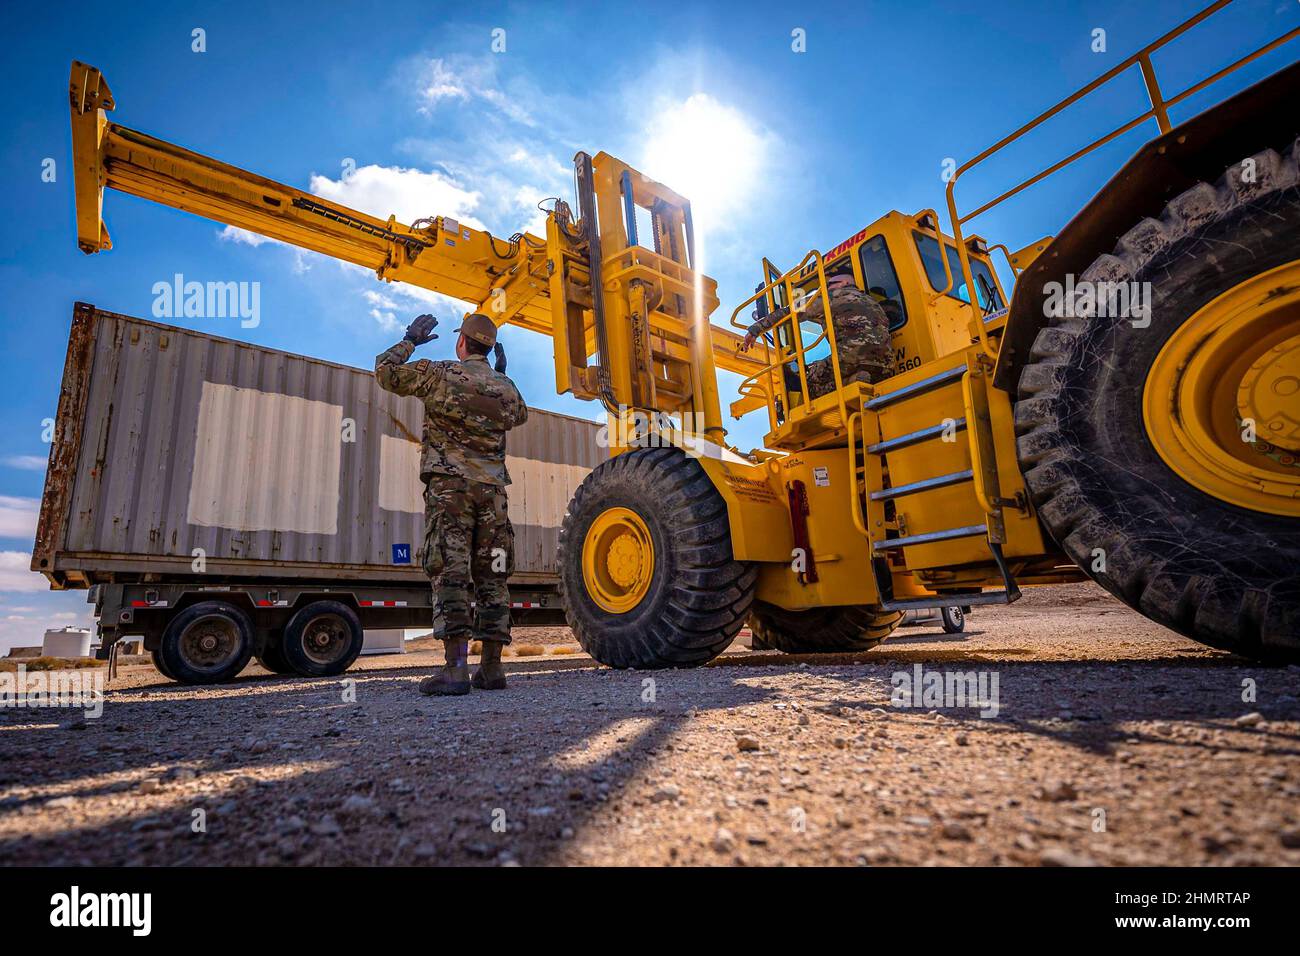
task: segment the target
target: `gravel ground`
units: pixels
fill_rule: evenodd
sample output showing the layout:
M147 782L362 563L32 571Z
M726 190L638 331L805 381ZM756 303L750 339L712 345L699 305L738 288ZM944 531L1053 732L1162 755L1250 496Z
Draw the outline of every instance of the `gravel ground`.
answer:
M0 710L0 860L7 864L721 864L1300 865L1299 669L1266 667L1202 648L1142 619L1089 584L1033 591L1012 608L977 609L962 636L909 627L872 653L799 659L735 646L706 669L616 673L575 652L563 628L518 633L515 641L546 653L508 659L510 690L451 699L421 698L414 685L441 658L433 651L364 659L346 680L273 677L253 667L235 685L202 689L170 685L143 662L122 667L97 720L69 710ZM987 680L984 708L918 696L917 707L891 706L894 675L914 673L972 673Z

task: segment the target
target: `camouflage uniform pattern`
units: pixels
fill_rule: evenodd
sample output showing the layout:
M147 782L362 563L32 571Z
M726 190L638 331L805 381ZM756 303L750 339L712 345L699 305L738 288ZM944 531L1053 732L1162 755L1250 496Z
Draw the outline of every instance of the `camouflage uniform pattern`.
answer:
M853 286L838 286L831 289L830 296L833 322L842 379L846 385L857 381L877 383L887 377L891 364L892 349L888 318L879 303L870 295ZM807 363L806 370L811 398L819 397L834 391L834 374L829 357ZM818 294L811 297L799 318L824 326L825 320L822 295ZM749 330L756 335L768 331L789 314L789 310L782 308L753 323Z
M421 360L404 365L416 346L405 339L376 358L375 375L380 387L400 395L412 395L422 399L426 410L422 434L421 479L427 482L430 475L453 475L494 485L510 484L505 464L505 432L527 420L527 408L512 380L490 367L485 356L471 356L462 362Z
M448 475L432 475L426 485L423 566L431 581L434 599L433 633L440 639L471 637L510 643L510 602L507 580L514 568L514 532L507 514L507 497L504 487ZM471 614L471 594L475 605Z
M440 639L475 637L509 643L510 618L507 579L514 566L514 533L508 517L506 487L510 481L505 464L505 432L527 420L527 408L511 379L491 368L484 356L471 356L463 361L407 361L416 346L405 339L376 358L375 373L379 385L392 393L420 398L425 406L420 471L425 485L425 530L422 565L431 580L434 599L434 635ZM471 596L477 608L471 615Z

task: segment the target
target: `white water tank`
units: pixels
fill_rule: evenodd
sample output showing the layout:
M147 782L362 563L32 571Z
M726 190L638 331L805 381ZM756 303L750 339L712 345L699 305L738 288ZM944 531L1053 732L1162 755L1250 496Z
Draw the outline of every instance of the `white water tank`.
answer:
M91 633L89 629L78 627L64 627L45 631L42 649L42 656L66 658L88 657L90 653Z
M361 654L366 655L397 654L405 653L404 640L405 630L400 628L394 629L365 629L363 646Z

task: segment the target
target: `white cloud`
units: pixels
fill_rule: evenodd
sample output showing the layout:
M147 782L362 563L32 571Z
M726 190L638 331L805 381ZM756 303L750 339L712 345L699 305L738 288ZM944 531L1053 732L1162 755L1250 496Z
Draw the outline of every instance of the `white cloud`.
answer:
M361 294L370 307L370 313L384 333L395 334L402 333L415 315L429 312L440 318L439 334L443 335L458 326L460 318L468 311L467 304L458 299L425 289L401 283L391 283L383 286L383 291L364 289ZM358 267L357 271L366 275L373 281L373 274Z
M543 178L564 183L572 174L572 169L558 160L555 156L539 152L521 145L516 145L506 158L509 163L526 171L534 178Z
M435 58L428 63L420 91L421 97L427 105L424 109L428 109L444 99L468 99L468 93L455 74L442 59Z
M337 180L313 173L308 190L318 196L380 218L396 215L397 219L408 224L416 219L441 215L450 217L475 228L482 228L482 223L472 215L482 198L479 193L465 188L440 172L390 166L366 165Z
M414 61L420 114L432 115L443 103L457 101L468 104L472 101L487 103L509 120L529 126L536 124L525 104L527 97L518 91L507 92L501 89L496 74L496 64L494 58L476 58L458 56L450 58L434 58Z
M4 457L3 462L7 467L23 470L44 471L48 463L48 456L26 455L10 455Z
M0 496L0 538L24 538L29 540L34 539L40 504L40 500L35 498Z
M231 225L228 225L218 231L218 238L225 241L256 247L266 244L287 245L278 240Z
M397 319L396 312L398 305L390 296L371 290L365 290L362 295L371 305L370 314L376 321L383 332L394 334L403 331L405 326Z
M49 583L44 576L30 570L31 554L27 552L13 551L0 551L0 591L11 592L39 592L49 590ZM27 610L23 608L12 608L13 611Z

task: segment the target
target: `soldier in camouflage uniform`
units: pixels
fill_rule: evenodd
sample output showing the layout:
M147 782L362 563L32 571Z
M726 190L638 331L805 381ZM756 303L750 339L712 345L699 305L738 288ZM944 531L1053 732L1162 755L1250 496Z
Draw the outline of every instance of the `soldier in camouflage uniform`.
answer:
M504 373L504 356L496 342L496 326L488 316L473 313L464 318L455 350L459 361L419 361L406 363L417 346L433 339L436 318L422 314L408 327L405 339L376 358L375 375L381 387L396 394L421 398L425 408L422 439L421 480L426 484L423 568L430 575L434 601L434 634L443 641L447 660L441 672L420 682L420 692L427 695L467 694L471 687L502 690L506 685L500 651L510 640L510 605L506 580L514 567L514 533L507 515L505 433L526 420L528 409L512 381ZM468 643L472 636L482 641L481 665L470 680L467 663ZM486 362L487 352L496 348L497 370ZM476 606L471 617L471 592Z
M858 381L878 383L888 375L892 349L888 318L874 298L858 289L849 275L837 275L827 280L836 343L842 380L845 385ZM834 373L829 356L806 364L806 372L811 399L834 391ZM745 352L762 335L788 316L789 307L776 310L752 324L740 349ZM819 292L811 296L798 318L825 326L823 299Z

